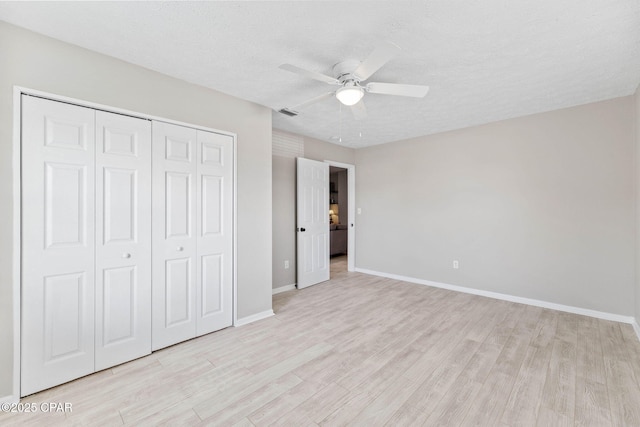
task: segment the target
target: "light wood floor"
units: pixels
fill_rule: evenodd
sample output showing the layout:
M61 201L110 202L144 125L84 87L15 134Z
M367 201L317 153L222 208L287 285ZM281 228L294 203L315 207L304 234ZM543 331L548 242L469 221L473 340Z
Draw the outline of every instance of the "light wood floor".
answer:
M563 425L640 426L640 343L629 325L348 272L344 258L333 259L332 281L305 289L277 294L273 303L276 316L238 328L231 328L153 353L146 357L25 398L21 402L70 402L74 411L66 414L0 414L0 424L153 425L277 425L294 426L337 425L558 426Z

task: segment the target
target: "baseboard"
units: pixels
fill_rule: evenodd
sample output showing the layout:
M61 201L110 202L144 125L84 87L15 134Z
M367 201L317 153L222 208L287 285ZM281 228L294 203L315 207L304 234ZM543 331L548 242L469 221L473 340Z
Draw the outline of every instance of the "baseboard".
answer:
M252 315L238 319L234 325L236 327L242 326L264 319L272 316L275 314L272 309L265 311Z
M550 309L572 313L607 320L630 324L634 324L634 328L640 340L639 328L633 316L626 316L560 304L539 300L499 293L436 282L404 276L365 269L356 268L356 272L382 277L423 285L492 298L502 300Z
M292 284L290 285L280 286L280 287L272 289L272 295L278 294L284 292L296 289L296 284Z
M0 397L0 404L5 403L18 403L20 399L19 398L19 397L13 395L10 395L6 396Z

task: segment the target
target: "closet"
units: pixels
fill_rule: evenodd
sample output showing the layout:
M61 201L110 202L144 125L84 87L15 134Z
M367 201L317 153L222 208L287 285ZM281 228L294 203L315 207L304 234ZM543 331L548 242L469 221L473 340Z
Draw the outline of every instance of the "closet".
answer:
M23 94L21 119L22 195L21 395L27 395L145 355L154 350L232 325L233 302L233 135L217 133L30 96Z

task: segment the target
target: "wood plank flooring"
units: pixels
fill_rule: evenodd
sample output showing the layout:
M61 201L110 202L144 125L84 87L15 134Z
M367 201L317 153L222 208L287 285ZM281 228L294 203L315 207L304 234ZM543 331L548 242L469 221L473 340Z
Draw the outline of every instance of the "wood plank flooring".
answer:
M419 426L640 426L640 343L629 325L359 274L346 272L346 257L332 260L332 280L300 291L294 290L274 296L273 305L276 316L238 328L231 328L162 350L148 356L25 398L20 403L34 403L40 409L35 413L12 414L0 413L0 425L135 425L296 426ZM71 413L44 413L39 407L44 402L72 403Z

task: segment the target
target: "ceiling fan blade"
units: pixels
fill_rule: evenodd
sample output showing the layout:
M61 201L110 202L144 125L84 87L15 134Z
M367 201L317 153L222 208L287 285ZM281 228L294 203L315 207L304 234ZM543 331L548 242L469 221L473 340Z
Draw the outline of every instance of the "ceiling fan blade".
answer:
M359 66L353 73L356 76L362 81L366 80L379 69L396 55L400 51L400 47L388 41L376 47L376 48Z
M364 103L364 100L360 100L359 102L351 106L350 109L353 115L356 120L362 120L366 118L367 116L367 112L366 107Z
M321 101L334 95L336 93L334 92L328 92L323 94L306 101L291 108L292 110L297 111L305 108L308 106Z
M422 98L429 92L429 86L417 85L399 84L387 83L371 82L366 85L366 89L369 93L389 95L395 95Z
M289 64L283 64L278 67L281 69L301 75L312 79L330 84L341 84L338 80L332 77L319 73L312 71L306 70L296 66Z

